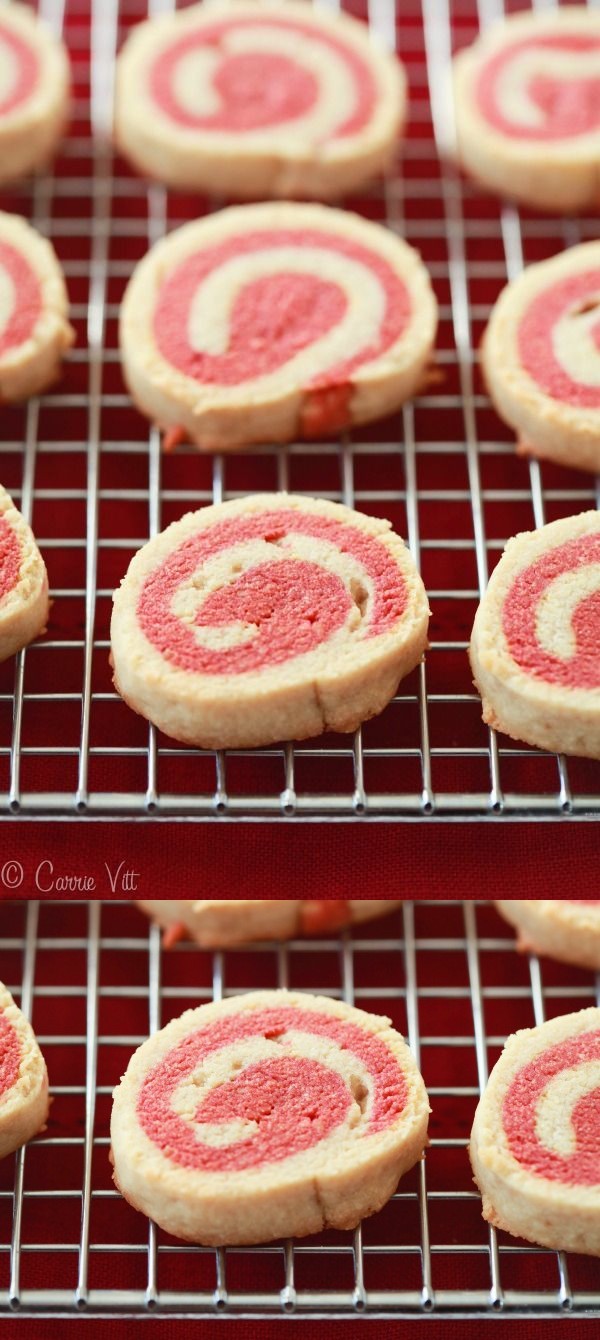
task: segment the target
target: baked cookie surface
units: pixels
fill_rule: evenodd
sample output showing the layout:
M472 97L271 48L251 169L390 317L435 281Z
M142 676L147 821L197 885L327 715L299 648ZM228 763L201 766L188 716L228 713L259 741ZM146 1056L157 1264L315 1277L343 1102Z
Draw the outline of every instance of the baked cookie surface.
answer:
M31 530L5 490L0 485L0 661L5 660L30 642L45 630L49 611L48 582L45 565Z
M389 163L405 123L406 79L402 65L371 38L366 26L350 17L289 0L283 5L266 0L233 2L195 5L135 26L117 61L115 132L119 148L140 170L172 186L242 198L306 196L329 199L359 187Z
M478 1105L471 1136L470 1154L475 1180L482 1194L484 1219L507 1232L545 1246L600 1256L600 1009L592 1008L551 1020L534 1029L521 1031L510 1037Z
M28 5L18 3L2 4L0 11L0 183L8 182L46 164L53 154L64 132L69 115L70 93L70 68L66 49L34 14Z
M501 914L518 932L518 948L523 951L546 955L561 961L596 970L600 970L600 900L498 900L495 905Z
M348 732L389 703L401 678L419 662L426 644L429 612L424 588L407 549L386 523L331 502L282 494L265 494L216 505L185 516L139 550L114 597L111 638L115 685L127 703L173 738L206 748L249 747L290 738L307 738L328 729Z
M295 437L319 438L392 412L420 386L431 356L437 324L437 306L426 270L416 252L390 231L350 213L315 205L281 203L243 206L225 210L181 227L156 244L136 267L121 306L120 343L124 377L137 406L164 429L173 429L202 449L229 450L259 442L287 442Z
M46 1121L49 1105L47 1072L44 1060L31 1027L4 985L0 982L0 1158L5 1157L30 1139L42 1129Z
M600 195L600 14L584 6L567 6L541 12L516 14L483 34L473 45L459 53L454 62L455 110L459 158L464 168L488 188L536 207L560 214L597 206Z
M600 462L600 242L588 242L526 269L523 274L504 289L493 309L482 345L482 369L491 398L500 416L516 430L520 453L554 460L571 467L599 471Z
M23 399L44 389L58 378L63 355L73 342L74 334L68 320L69 306L63 273L51 244L19 216L0 212L0 401L11 402Z
M345 925L364 921L384 915L400 905L399 901L379 900L293 900L271 899L245 900L138 900L136 905L165 930L164 944L169 946L182 937L188 936L204 948L218 948L260 940L287 939L299 934L329 933Z
M425 1087L409 1050L387 1021L330 999L282 991L262 991L200 1007L176 1019L137 1050L114 1094L111 1131L115 1183L129 1202L179 1238L211 1245L255 1243L287 1236L304 1236L330 1226L348 1230L388 1201L401 1175L419 1159L425 1146L429 1108Z
M563 519L510 539L476 613L469 651L474 680L482 696L484 721L508 735L544 749L600 759L600 600L600 512L590 511L575 517Z

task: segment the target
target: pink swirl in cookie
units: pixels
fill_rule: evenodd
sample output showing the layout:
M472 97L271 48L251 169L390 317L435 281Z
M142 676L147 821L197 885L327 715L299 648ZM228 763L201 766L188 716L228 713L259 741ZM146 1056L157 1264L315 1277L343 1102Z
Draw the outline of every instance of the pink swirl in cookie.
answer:
M492 57L484 62L477 76L475 95L480 113L494 129L511 138L544 142L575 138L600 130L600 38L589 34L565 31L558 34L541 34L505 45Z
M18 583L21 561L21 546L18 536L5 516L0 514L0 602L12 592Z
M41 312L42 303L39 279L23 254L14 247L4 241L0 241L0 358L25 342L32 334Z
M600 409L600 268L575 274L550 285L532 301L521 321L518 330L518 352L523 367L538 386L553 399L581 409ZM577 372L577 368L586 368L586 375Z
M157 296L153 321L155 342L165 361L199 383L234 387L278 372L291 374L306 387L319 388L346 384L355 371L385 353L404 334L412 311L408 289L384 257L346 237L312 229L272 229L236 235L184 258L164 279Z
M596 1186L600 1184L600 1031L584 1032L548 1048L523 1067L512 1080L503 1103L503 1123L511 1154L524 1169L546 1179L571 1185ZM569 1153L557 1148L558 1143L569 1146Z
M314 25L293 20L278 11L263 17L238 16L200 25L166 46L151 64L148 79L150 94L164 116L185 130L241 135L273 129L301 130L314 144L358 133L369 124L376 102L376 89L370 67L350 44ZM333 100L326 93L332 82L340 87L340 96Z
M18 1081L21 1057L21 1048L18 1036L15 1029L4 1013L0 1011L0 1101L14 1086Z
M294 1036L303 1035L320 1038L354 1057L368 1074L370 1101L364 1129L366 1135L386 1130L404 1110L408 1096L407 1083L397 1060L376 1034L330 1016L307 1010L284 1007L238 1013L190 1033L150 1071L142 1083L137 1102L137 1117L146 1136L166 1155L179 1166L206 1171L240 1171L275 1163L314 1147L346 1122L354 1100L346 1079L327 1060L326 1045L321 1060L294 1054ZM237 1043L241 1051L227 1079L214 1084L202 1097L202 1062ZM176 1093L189 1080L195 1085L198 1102L188 1118L177 1110ZM252 1060L252 1043L277 1041L277 1053ZM209 1143L207 1127L220 1129L222 1138Z
M539 679L565 688L594 690L600 688L600 578L596 583L596 570L591 565L600 565L600 532L584 535L557 546L543 555L518 574L505 599L502 615L503 628L511 655L519 668ZM552 599L554 583L563 581L563 595L568 593L572 607L569 632L569 653L565 655L556 654L540 640L539 628L544 602ZM564 628L568 618L562 598L554 614ZM580 583L584 582L589 568L595 589L581 593ZM564 588L565 577L571 590Z
M6 116L19 108L33 93L39 77L39 64L37 56L31 45L9 27L0 22L0 116Z
M359 529L319 515L284 509L246 514L198 530L178 546L146 579L139 598L137 612L141 629L152 646L171 664L190 673L216 674L249 672L282 663L318 648L346 624L356 606L341 577L322 563L291 555L295 536L326 543L360 564L373 588L371 610L356 619L356 635L371 637L394 628L407 607L408 596L404 578L383 542ZM240 556L233 561L229 575L202 600L202 565L236 547L257 540L271 547L268 561L254 561L244 571ZM193 619L187 606L183 617L177 613L176 602L181 592L191 592L197 605ZM204 630L210 630L212 645L202 641Z

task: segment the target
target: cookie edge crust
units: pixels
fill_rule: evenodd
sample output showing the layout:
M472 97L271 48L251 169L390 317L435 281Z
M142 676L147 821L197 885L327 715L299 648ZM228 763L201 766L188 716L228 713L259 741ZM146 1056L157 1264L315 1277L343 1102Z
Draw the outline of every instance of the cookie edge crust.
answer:
M19 577L16 587L0 603L0 664L36 639L46 628L50 607L47 570L32 530L14 504L10 495L0 484L0 517L7 517L9 524L18 537L21 548L21 557ZM30 588L23 593L23 585Z
M481 116L474 96L473 87L481 62L503 46L514 38L547 30L557 32L561 25L589 27L590 11L583 6L574 6L563 12L569 17L531 17L531 11L520 12L494 26L489 32L458 52L452 63L452 86L456 132L456 158L465 172L487 190L552 214L577 213L600 202L600 129L580 137L577 145L572 140L531 141L512 139L493 127ZM596 16L599 37L600 24Z
M321 394L306 386L285 381L277 390L255 392L251 381L232 388L196 382L164 360L149 333L156 294L172 259L173 266L196 249L196 237L210 246L247 228L314 227L332 235L346 235L384 258L409 291L412 311L407 328L386 352L360 367L343 385L349 388L346 427L356 426L391 414L421 388L433 355L439 310L428 272L418 252L394 234L356 214L319 205L285 201L233 206L181 227L153 246L136 266L122 300L119 324L119 343L124 381L137 408L163 430L180 429L202 451L232 451L264 442L283 443L311 435L304 429L304 414ZM327 392L339 389L335 383Z
M388 167L405 132L408 106L408 82L403 64L366 33L367 62L373 74L378 96L376 115L362 132L323 149L310 145L287 154L283 148L269 147L267 131L264 145L249 145L233 134L220 134L211 145L208 133L200 147L193 133L173 129L169 119L154 115L152 135L148 133L144 113L150 114L150 99L142 88L141 106L132 104L131 88L140 89L147 65L160 45L156 19L136 25L118 56L113 133L117 147L139 172L176 189L190 189L242 199L300 197L333 200L364 185ZM325 11L315 26L345 37L353 49L364 59L362 26L346 14L331 16ZM187 10L159 18L160 28L171 32L195 26L196 16L203 6L193 5ZM257 6L231 0L215 5L210 16L216 21L230 10L253 13ZM287 0L287 12L293 17L308 21L302 5ZM153 24L156 36L148 30Z
M593 970L600 970L600 916L591 918L582 905L564 906L570 900L497 900L495 905L502 916L518 933L517 946L521 952L531 952Z
M468 653L475 685L482 699L483 719L487 724L514 739L554 752L600 759L600 706L598 690L567 689L527 675L514 662L506 645L501 623L503 601L518 572L554 547L541 542L551 530L558 544L586 533L600 532L600 511L591 510L574 517L562 518L534 531L520 533L510 539L492 575L476 612ZM510 561L518 546L522 546L523 562L516 565ZM530 541L526 553L523 541Z
M44 1129L50 1104L46 1064L31 1025L17 1005L7 988L0 981L0 1009L16 1031L21 1048L21 1055L18 1081L7 1095L0 1096L0 1159L8 1156Z
M251 747L292 738L310 738L329 730L351 733L362 722L382 711L394 694L399 682L419 663L427 645L429 608L424 585L406 545L391 529L390 524L328 501L283 494L260 494L186 514L139 550L113 597L111 628L112 661L115 687L129 705L173 738L205 748ZM170 551L170 539L176 527L182 536L225 519L279 507L332 518L354 527L359 516L360 530L383 543L404 576L408 595L407 606L396 628L354 644L347 665L315 670L277 666L240 676L197 676L171 666L166 683L163 660L144 636L137 622L138 595L148 574Z
M361 1218L376 1212L389 1200L401 1176L420 1159L426 1144L429 1104L422 1076L406 1043L386 1019L323 997L287 991L259 991L187 1012L137 1049L113 1095L111 1126L113 1173L115 1184L128 1201L177 1237L211 1246L251 1244L289 1236L300 1237L320 1231L325 1227L353 1229ZM376 1034L401 1062L409 1097L399 1121L409 1128L400 1141L397 1131L389 1130L366 1137L371 1147L352 1165L333 1159L326 1171L285 1173L284 1164L273 1163L247 1173L251 1185L242 1189L240 1176L227 1173L205 1174L203 1187L190 1188L190 1173L170 1164L142 1132L145 1153L123 1170L123 1160L115 1145L130 1147L133 1133L138 1132L134 1105L128 1112L127 1095L136 1101L148 1056L156 1063L191 1030L202 1010L202 1023L209 1024L215 1016L279 1006L295 1006L345 1020ZM143 1159L150 1159L144 1170L140 1167ZM193 1173L196 1182L204 1175Z
M501 1056L494 1067L476 1110L469 1145L469 1154L475 1182L482 1196L482 1214L486 1221L516 1237L558 1250L575 1251L587 1255L600 1256L600 1204L597 1187L583 1187L578 1184L565 1185L530 1174L519 1165L507 1149L503 1131L497 1129L499 1122L498 1112L509 1084L519 1070L548 1046L579 1033L600 1028L600 1008L591 1008L556 1017L534 1028L519 1031L508 1038ZM536 1046L540 1033L544 1034L542 1045ZM526 1054L521 1059L520 1050L524 1043ZM569 1199L569 1192L577 1194L574 1201Z

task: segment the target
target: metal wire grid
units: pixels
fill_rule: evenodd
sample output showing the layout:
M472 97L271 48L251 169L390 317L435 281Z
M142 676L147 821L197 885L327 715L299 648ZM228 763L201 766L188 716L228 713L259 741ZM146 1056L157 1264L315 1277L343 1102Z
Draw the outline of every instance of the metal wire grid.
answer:
M0 1312L15 1311L23 1315L87 1314L298 1315L476 1316L490 1314L555 1316L564 1312L600 1316L600 1284L597 1262L522 1244L483 1225L465 1148L477 1096L509 1030L599 1001L599 983L586 974L515 956L513 939L489 907L468 903L408 904L385 923L333 940L266 945L210 956L188 945L162 956L157 929L145 933L136 912L127 904L29 904L2 907L2 972L25 1012L31 1015L48 1062L53 1100L48 1133L17 1155L14 1175L8 1159L1 1168L0 1199L14 1215L3 1213L0 1246ZM169 1238L126 1205L110 1182L107 1157L110 1093L135 1045L186 1007L259 986L304 986L389 1015L405 1032L427 1082L433 1111L427 1159L403 1179L391 1204L352 1233L327 1233L316 1239L244 1250L197 1249Z
M20 411L5 411L1 475L34 525L51 568L55 604L50 635L17 658L15 672L4 667L0 681L0 816L305 818L592 817L600 813L599 765L545 755L497 738L483 726L464 653L477 600L508 534L599 503L591 480L554 467L516 461L508 433L503 440L478 380L475 341L502 283L523 264L597 233L597 220L559 221L526 216L476 193L447 163L453 136L447 69L454 37L462 44L501 11L499 0L423 0L423 11L411 0L397 15L394 0L369 0L367 18L390 48L399 32L399 51L408 66L412 97L411 127L402 170L353 206L395 228L421 249L434 279L442 311L438 363L446 378L387 423L341 441L204 461L195 453L162 460L159 438L132 410L119 377L115 329L120 297L135 260L169 228L198 213L199 204L138 180L113 155L108 136L115 52L125 28L146 15L145 0L95 0L89 17L87 0L40 0L40 10L57 32L66 31L76 82L75 128L56 169L2 204L25 213L51 237L65 265L80 337L63 384ZM408 679L384 715L355 734L271 749L223 754L180 749L135 718L112 690L107 664L109 597L137 546L185 509L262 488L286 488L324 495L391 518L420 563L434 613L432 644L426 664ZM166 8L171 0L150 0L150 13ZM441 163L430 130L431 111Z

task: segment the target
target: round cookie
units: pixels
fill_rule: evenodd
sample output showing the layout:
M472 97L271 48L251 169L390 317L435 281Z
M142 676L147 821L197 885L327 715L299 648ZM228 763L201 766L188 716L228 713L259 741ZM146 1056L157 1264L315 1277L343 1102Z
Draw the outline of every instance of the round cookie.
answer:
M518 932L518 950L546 955L560 961L600 971L600 900L581 900L509 900L497 901L495 905L500 913Z
M128 1201L176 1237L212 1245L250 1244L318 1232L325 1228L351 1229L391 1198L400 1176L420 1158L426 1141L429 1108L424 1084L409 1050L387 1020L330 999L281 991L262 991L231 998L186 1012L138 1048L114 1094L111 1131L115 1183Z
M0 663L34 640L45 629L49 611L48 582L46 568L31 530L5 490L0 485Z
M459 159L466 171L490 189L535 207L561 214L597 207L600 197L600 14L583 5L535 12L519 13L489 30L454 59L455 112Z
M489 583L475 616L469 653L474 679L483 699L483 718L488 724L514 738L547 750L600 759L600 512L592 511L564 519L510 539Z
M62 271L52 246L21 217L0 212L0 402L18 401L43 390L58 378L63 355L73 342L74 333L68 321L68 298Z
M135 25L117 61L115 134L118 146L137 168L171 186L243 198L306 196L330 199L360 187L389 164L404 126L406 110L406 79L402 64L371 39L365 25L349 17L287 0L285 6L271 0L237 0L233 3L200 4Z
M568 1250L596 1256L600 1254L600 1009L589 1008L513 1034L494 1068L477 1109L471 1135L470 1156L475 1179L483 1198L483 1216L488 1222L516 1236L559 1250Z
M427 642L428 608L424 587L403 541L390 530L389 524L328 501L266 493L218 505L185 515L137 552L114 598L111 639L115 686L128 704L173 738L206 748L248 747L317 735L326 730L349 732L387 706L401 678L419 662Z
M124 377L137 406L159 425L207 450L228 450L263 441L278 442L329 435L396 410L422 384L435 339L437 308L427 272L416 252L392 232L352 214L313 205L278 203L235 207L185 225L157 243L134 270L121 306L120 343Z
M0 12L0 183L6 183L46 164L53 154L64 132L69 114L70 92L70 68L66 49L35 16L27 4L12 3L2 5Z
M261 940L278 940L291 938L299 934L325 934L348 924L367 920L384 915L400 905L397 901L363 899L347 901L337 900L284 900L280 899L246 900L168 900L138 900L136 905L165 930L164 945L169 948L178 940L187 936L206 949L221 948Z
M481 359L484 378L497 413L517 432L519 453L558 461L564 465L598 472L600 463L600 242L589 242L529 268L504 289L494 307L482 343Z
M44 1127L49 1109L48 1080L45 1062L31 1027L4 985L0 982L0 1158L5 1157L25 1143Z

